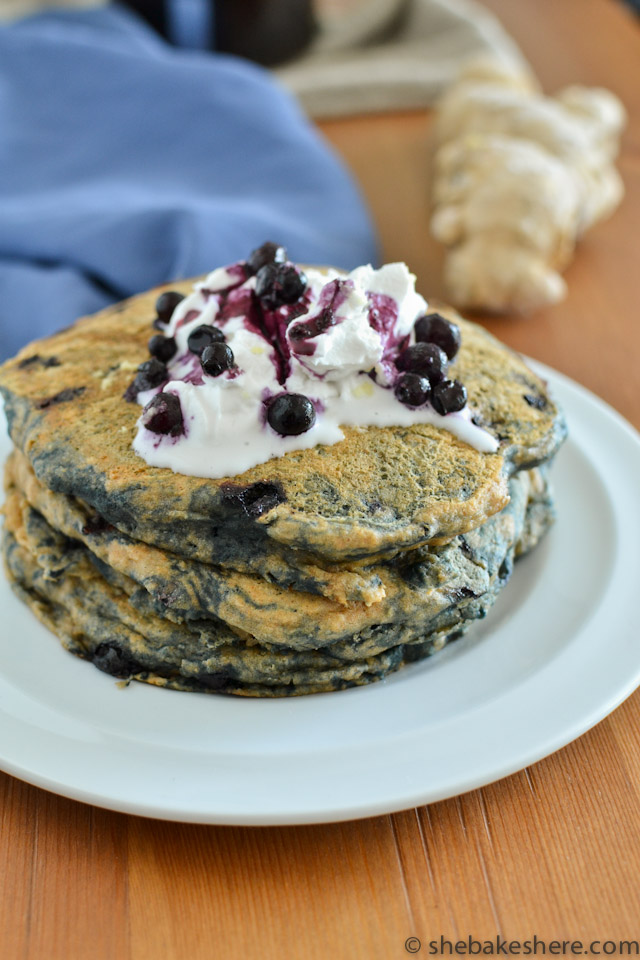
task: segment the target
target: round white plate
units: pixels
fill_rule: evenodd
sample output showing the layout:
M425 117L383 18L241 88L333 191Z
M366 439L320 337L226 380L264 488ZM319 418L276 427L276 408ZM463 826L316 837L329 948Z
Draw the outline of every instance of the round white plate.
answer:
M336 693L281 700L260 700L180 693L135 683L124 689L91 665L70 655L15 597L0 574L0 769L62 795L125 812L192 822L259 825L322 822L386 813L446 798L499 779L559 749L605 717L640 684L640 645L634 613L638 590L640 441L631 427L600 400L560 374L539 366L565 410L571 433L553 469L560 519L534 553L517 564L511 581L486 620L472 627L468 636L430 659L407 668L380 683Z

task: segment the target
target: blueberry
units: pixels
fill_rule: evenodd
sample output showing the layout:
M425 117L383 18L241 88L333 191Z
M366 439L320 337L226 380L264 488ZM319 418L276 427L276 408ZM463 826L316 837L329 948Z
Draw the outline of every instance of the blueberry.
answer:
M404 373L399 378L395 387L395 395L400 402L408 406L417 407L425 403L429 399L430 389L430 384L427 378L415 373Z
M199 674L197 679L208 689L213 691L222 692L227 691L230 687L237 686L237 679L232 668L227 667L223 667L215 673L203 673Z
M45 358L41 357L38 353L22 360L17 366L21 369L27 368L35 364L39 364L46 368L56 367L61 365L60 361L57 357L53 356Z
M86 536L91 535L97 535L108 531L113 530L113 526L101 515L99 513L95 513L88 516L86 521L82 528L82 534Z
M419 342L406 348L397 360L398 369L420 374L427 377L432 385L444 379L448 363L446 353L436 344Z
M444 351L450 361L456 356L461 344L461 335L459 326L449 321L438 313L431 313L418 318L414 327L416 341L436 344Z
M280 483L259 481L248 486L244 486L228 483L222 485L221 489L225 502L239 508L248 516L255 519L274 508L279 504L286 501L286 495Z
M166 291L157 298L156 305L157 318L160 322L165 324L169 322L174 311L178 304L184 299L183 295L175 291Z
M546 398L540 395L528 394L524 394L523 398L529 406L539 410L543 410L547 407L547 402Z
M148 343L148 348L150 355L165 363L172 359L177 350L176 340L171 337L166 337L160 334L151 337Z
M305 396L300 394L279 394L268 403L267 419L271 427L278 433L285 436L302 434L307 431L314 425L316 417L314 404Z
M148 390L161 385L169 379L166 365L153 356L151 359L146 361L139 365L137 374L133 381L128 388L124 395L125 399L130 402L134 402L138 393Z
M96 648L92 657L92 661L95 666L102 671L120 679L126 679L139 670L139 665L126 653L121 648L115 641L107 641L99 644Z
M296 302L303 294L307 286L307 280L304 273L291 264L279 264L275 263L263 266L257 273L256 294L267 308L274 309L284 305Z
M221 342L214 342L205 347L201 355L201 362L203 370L209 375L213 377L217 377L234 365L234 355L228 344Z
M36 409L45 409L58 404L71 401L85 392L86 388L82 385L81 387L71 388L66 388L54 395L44 399L36 403Z
M187 343L189 350L198 356L201 356L205 348L215 342L224 342L225 338L223 333L219 328L206 324L197 327L189 334Z
M146 429L154 433L162 435L178 436L184 433L184 423L179 398L173 394L161 392L153 397L145 407L142 414L142 422Z
M432 405L437 412L442 415L462 410L465 406L467 401L467 392L465 387L459 380L444 380L433 388L431 400Z
M268 264L281 264L286 262L287 258L287 254L285 248L272 242L266 242L259 247L253 250L246 262L247 269L250 274L257 274L260 269Z
M167 379L167 372L166 365L156 358L152 358L142 363L138 367L138 372L136 376L135 381L139 391L149 389L158 386Z

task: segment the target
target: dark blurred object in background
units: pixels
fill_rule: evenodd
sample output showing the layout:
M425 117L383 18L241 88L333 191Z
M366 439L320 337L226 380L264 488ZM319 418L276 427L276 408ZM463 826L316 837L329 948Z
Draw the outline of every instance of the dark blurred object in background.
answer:
M318 29L311 0L215 0L215 45L218 50L247 57L266 66L271 66L285 62L300 53L309 45Z
M148 23L171 42L200 49L213 49L246 57L265 66L273 66L287 62L304 51L316 34L317 26L312 0L126 0L127 4L146 19Z

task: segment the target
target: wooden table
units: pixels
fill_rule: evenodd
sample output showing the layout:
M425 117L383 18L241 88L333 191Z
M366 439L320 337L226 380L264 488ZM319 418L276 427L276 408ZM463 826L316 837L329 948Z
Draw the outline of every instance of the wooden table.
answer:
M559 753L506 780L450 801L372 820L306 828L240 829L180 825L115 814L56 797L0 774L0 960L226 960L232 958L271 960L373 960L407 956L406 938L419 937L426 957L429 939L467 937L525 939L636 940L640 938L640 699L638 692L599 726ZM486 0L517 39L547 89L575 81L608 86L621 95L632 117L619 164L628 189L623 208L586 238L567 274L568 300L529 319L492 321L488 326L507 342L587 384L640 427L640 265L637 252L640 217L640 36L631 15L611 0ZM418 275L423 293L439 295L441 254L428 237L428 117L415 114L325 123L322 127L358 176L380 229L385 259L406 260Z

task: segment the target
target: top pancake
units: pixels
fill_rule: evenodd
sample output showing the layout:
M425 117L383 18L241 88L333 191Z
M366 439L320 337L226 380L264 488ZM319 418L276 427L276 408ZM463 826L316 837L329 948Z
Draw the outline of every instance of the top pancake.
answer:
M462 347L450 374L466 383L471 410L501 444L497 454L482 454L445 431L425 424L406 428L346 427L344 442L286 454L231 478L211 481L149 466L131 449L140 407L122 399L139 363L145 360L158 289L98 313L49 338L31 344L0 369L0 382L12 440L27 455L39 480L50 489L85 500L105 520L136 539L209 563L250 566L254 557L266 551L282 555L289 564L304 558L327 564L365 564L427 542L441 542L480 525L508 502L507 479L512 472L539 464L551 458L566 435L564 421L542 382L520 359L481 328L453 315L462 328ZM188 294L192 281L171 286Z

